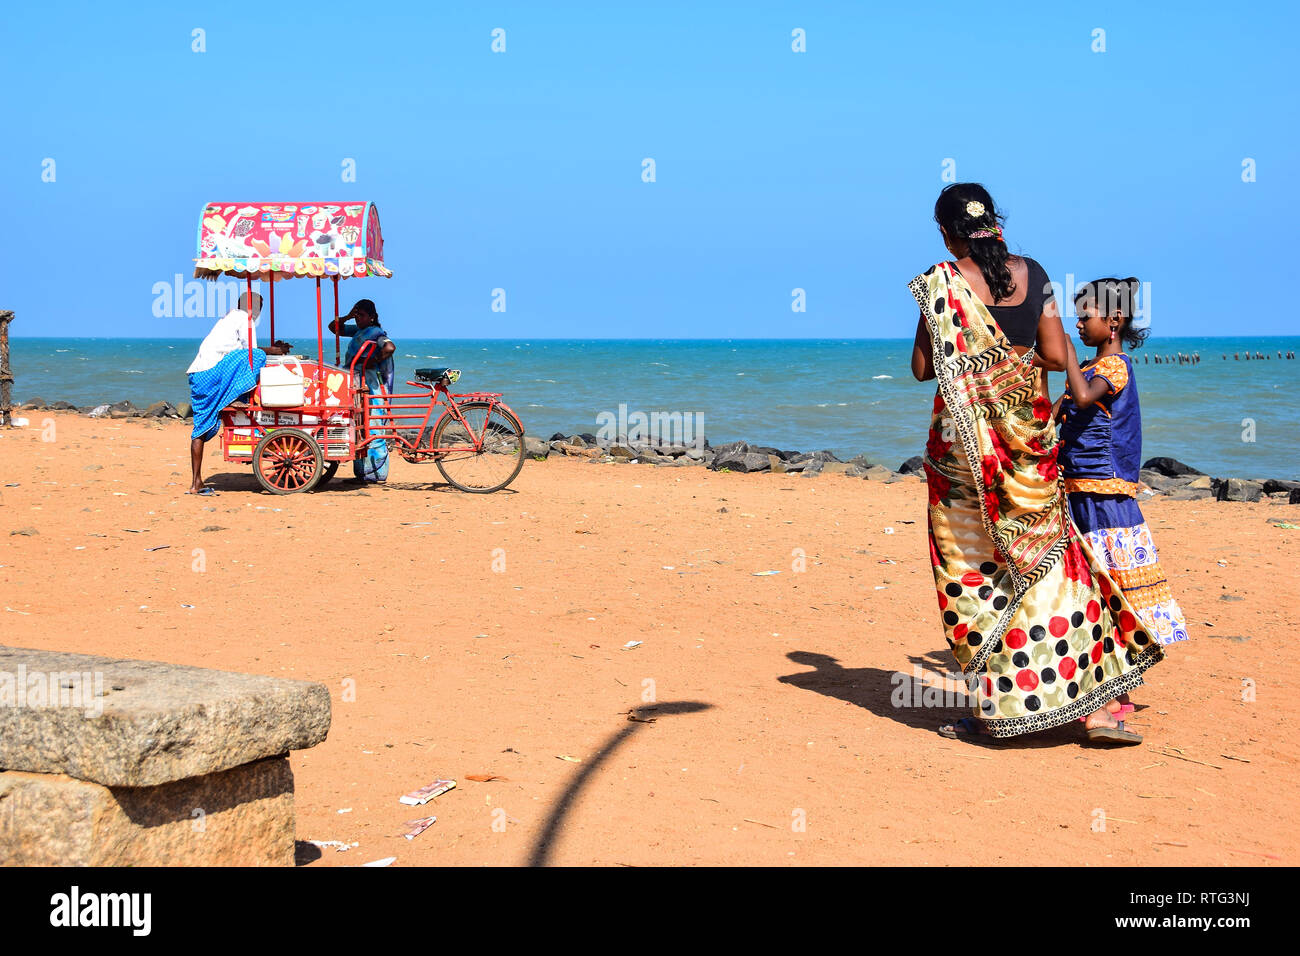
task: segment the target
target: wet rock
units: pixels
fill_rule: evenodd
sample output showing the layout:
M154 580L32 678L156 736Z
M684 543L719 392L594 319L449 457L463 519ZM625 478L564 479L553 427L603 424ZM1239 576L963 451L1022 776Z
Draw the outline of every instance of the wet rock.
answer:
M1288 499L1290 504L1300 504L1300 489L1295 489L1291 491Z
M1143 463L1142 468L1156 471L1168 477L1179 477L1185 475L1199 476L1205 474L1175 459L1167 457L1154 457Z
M913 456L900 464L897 470L899 474L907 475L908 474L919 473L923 471L924 460L923 456Z

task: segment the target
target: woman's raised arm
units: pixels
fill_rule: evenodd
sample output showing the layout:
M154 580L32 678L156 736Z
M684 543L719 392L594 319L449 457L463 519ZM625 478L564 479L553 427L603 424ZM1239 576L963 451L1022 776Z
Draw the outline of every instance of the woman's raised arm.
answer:
M1066 368L1068 339L1064 330L1056 301L1053 297L1046 303L1039 320L1036 337L1035 365L1048 371L1062 371Z

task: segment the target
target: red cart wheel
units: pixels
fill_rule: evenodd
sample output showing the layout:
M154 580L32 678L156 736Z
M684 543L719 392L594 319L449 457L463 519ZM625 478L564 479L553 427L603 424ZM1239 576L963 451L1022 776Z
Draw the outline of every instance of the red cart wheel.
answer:
M317 483L323 472L322 453L318 443L308 434L296 429L277 429L265 435L257 444L253 458L254 471L262 487L272 494L289 494L309 490Z

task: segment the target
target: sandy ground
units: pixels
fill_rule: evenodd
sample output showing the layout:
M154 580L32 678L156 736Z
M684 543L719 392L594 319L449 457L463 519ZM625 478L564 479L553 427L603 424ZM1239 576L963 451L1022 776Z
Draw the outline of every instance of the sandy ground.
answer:
M938 686L953 665L943 645L924 538L925 489L917 479L883 485L832 475L812 479L558 460L529 463L509 491L470 497L440 484L435 466L396 462L386 488L338 483L316 494L264 495L246 467L210 461L216 499L186 497L188 429L179 423L89 420L72 414L34 413L31 429L0 431L0 619L5 644L151 659L321 681L333 692L333 726L325 744L294 755L299 839L358 842L348 853L301 848L306 865L353 865L393 855L399 864L1030 864L1293 865L1300 861L1295 733L1300 668L1285 647L1298 624L1300 533L1266 523L1271 516L1300 524L1300 506L1154 500L1143 505L1194 637L1151 672L1132 725L1147 736L1142 747L1104 751L1084 745L1077 725L991 747L940 738L934 728L964 711L953 683L946 708L890 704L915 673ZM422 810L399 805L398 796L442 776L460 784ZM411 842L402 837L403 822L433 812L438 822Z

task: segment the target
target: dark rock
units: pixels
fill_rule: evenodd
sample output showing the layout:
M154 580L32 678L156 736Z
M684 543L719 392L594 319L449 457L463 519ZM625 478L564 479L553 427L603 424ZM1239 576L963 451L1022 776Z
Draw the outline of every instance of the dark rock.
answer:
M1221 501L1236 501L1251 502L1260 500L1262 492L1262 483L1245 479L1230 478L1221 482L1215 490L1215 497Z
M42 398L38 397L34 397L29 400L20 406L21 409L30 410L35 410L44 409L49 407L48 403Z
M193 417L193 410L192 405L188 402L180 402L175 406L178 414L182 419L189 419Z
M118 419L133 417L140 417L141 411L129 401L124 400L113 404L109 408L108 417Z
M1167 477L1178 477L1186 475L1198 476L1204 473L1185 464L1175 459L1166 457L1154 457L1143 463L1142 469L1150 469L1159 472Z
M176 409L168 402L164 401L160 401L150 404L143 412L143 417L149 418L174 417L180 417Z
M39 531L32 527L23 527L11 531L9 536L35 536L39 535Z
M594 434L588 433L581 433L578 437L582 438L586 446L590 447L599 445L597 438Z
M77 406L74 405L66 401L61 400L53 403L48 407L54 410L67 410L78 411Z
M815 460L825 463L826 462L836 462L840 461L830 450L823 450L812 453L811 457Z
M526 454L531 457L536 457L547 458L552 450L550 445L546 442L525 434L524 438Z
M754 452L734 453L727 455L718 454L715 458L712 466L714 470L727 469L734 472L751 473L770 470L771 464L768 455Z
M1292 493L1300 488L1300 481L1273 479L1263 481L1262 492L1271 495L1279 492Z
M902 463L897 470L899 474L905 474L919 473L923 471L924 460L923 456L913 456Z
M636 453L628 446L620 444L613 444L608 448L608 453L616 459L630 460L631 458L636 457Z
M557 432L552 435L548 441L552 442L559 441L568 441L568 436L561 432Z
M750 450L750 446L745 441L736 441L722 444L713 448L716 458L719 459L733 455L738 455L746 453Z
M1300 504L1300 489L1295 489L1290 492L1289 501L1290 504Z

